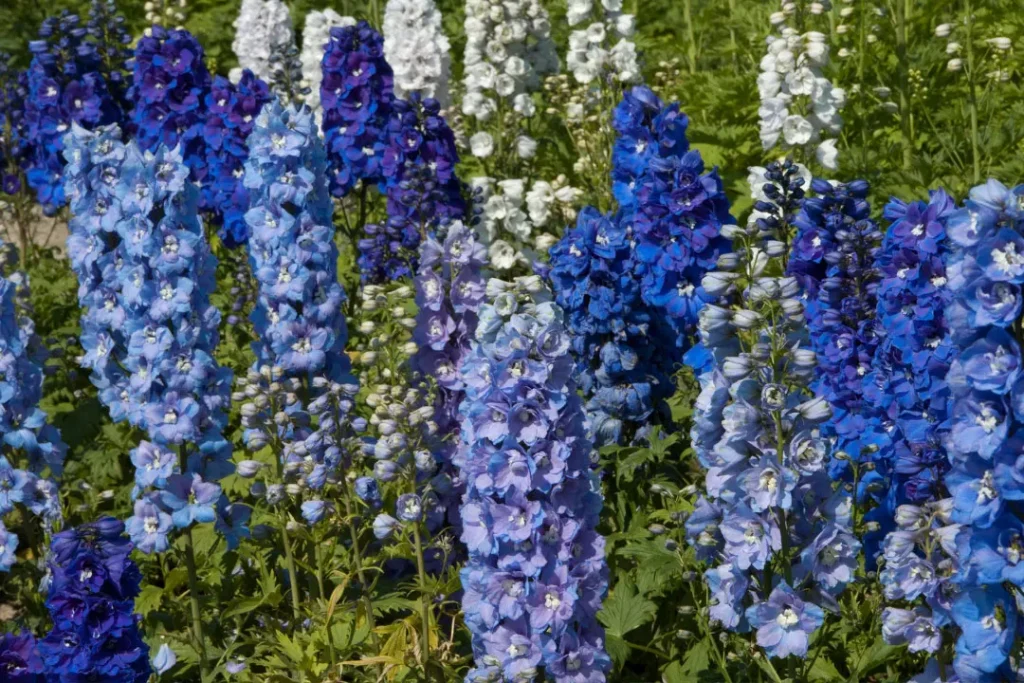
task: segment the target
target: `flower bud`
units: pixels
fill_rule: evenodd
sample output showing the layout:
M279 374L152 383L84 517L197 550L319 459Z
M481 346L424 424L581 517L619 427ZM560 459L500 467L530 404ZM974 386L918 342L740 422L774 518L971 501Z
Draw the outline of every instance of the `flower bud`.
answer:
M251 478L255 476L263 466L260 462L253 460L243 460L236 465L236 472L240 477L247 478Z

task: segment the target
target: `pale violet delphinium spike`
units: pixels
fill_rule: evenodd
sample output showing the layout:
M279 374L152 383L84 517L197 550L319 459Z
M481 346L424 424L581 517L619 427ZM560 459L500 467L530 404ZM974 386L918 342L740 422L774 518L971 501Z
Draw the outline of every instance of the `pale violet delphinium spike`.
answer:
M761 141L765 151L778 147L785 151L793 150L801 155L800 162L809 163L813 160L828 170L835 170L838 165L836 138L842 126L840 112L845 104L845 91L833 85L823 72L829 61L828 37L823 33L811 30L801 33L790 25L797 13L804 18L819 12L811 12L811 5L825 6L829 3L809 3L805 0L786 0L781 11L772 15L773 23L779 33L766 37L767 51L760 63L761 72L757 80L761 101L759 112Z
M268 82L273 80L274 73L272 62L275 53L282 53L293 47L295 42L291 16L288 6L281 0L242 0L238 15L234 22L235 35L232 44L232 48L238 60L238 67L232 70L231 80L236 82L244 69L249 69L259 78Z
M330 39L330 30L337 26L353 26L357 22L354 18L340 15L328 7L322 11L312 10L306 16L302 34L301 48L299 57L304 85L309 90L303 99L314 113L318 127L322 124L322 112L320 104L320 86L322 79L322 61L326 47Z
M14 563L19 537L4 526L4 517L20 508L40 518L44 530L51 532L62 517L56 482L62 473L66 448L58 431L38 405L42 395L43 369L33 356L30 347L32 324L19 315L17 308L18 284L14 279L0 275L0 408L0 572L8 572Z
M604 557L604 539L595 529L602 504L599 476L593 465L583 406L571 377L572 361L562 313L539 277L529 276L509 282L493 279L488 282L488 302L481 307L479 327L461 371L467 394L460 410L462 429L459 462L468 489L461 510L463 536L470 558L462 572L463 608L472 636L476 667L467 674L467 682L504 680L603 681L612 664L604 648L604 632L595 617L607 588L608 572Z
M384 49L386 58L393 68L396 97L407 99L415 93L426 99L436 99L443 110L449 106L450 44L442 29L442 16L433 0L389 0L386 6L383 21Z
M844 487L835 488L827 472L829 443L818 430L832 415L828 401L805 390L814 375L815 357L806 351L805 311L797 278L776 276L787 250L773 231L790 227L755 219L746 229L731 225L723 232L733 240L734 252L720 257L720 268L734 277L705 276L705 288L720 298L700 311L700 338L714 360L700 378L701 392L696 402L691 440L701 464L707 469L705 492L687 521L688 537L700 558L714 565L704 574L715 605L712 618L731 631L755 630L757 642L771 658L805 657L812 634L824 623L825 611L838 612L838 597L854 579L861 545L852 532L852 496ZM799 177L783 174L778 180L784 191L770 193L776 199L794 194L785 185ZM792 207L760 208L765 217L791 215Z

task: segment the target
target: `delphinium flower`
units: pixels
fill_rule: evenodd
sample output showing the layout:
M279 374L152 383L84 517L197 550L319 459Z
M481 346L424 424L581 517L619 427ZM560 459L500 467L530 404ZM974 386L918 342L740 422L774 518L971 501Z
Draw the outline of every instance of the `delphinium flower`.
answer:
M380 184L384 179L388 139L387 130L394 100L393 77L391 68L384 57L383 38L364 20L356 25L332 28L322 61L323 77L320 87L320 99L323 110L323 131L327 149L331 193L337 197L345 197L360 181L364 186Z
M782 7L781 20L776 25L780 34L767 37L767 53L761 61L758 82L761 104L759 111L762 145L766 151L779 146L784 150L799 150L807 157L802 159L806 163L813 159L826 169L833 170L839 165L835 138L843 124L839 113L845 103L845 91L834 86L822 73L829 61L829 43L826 35L816 31L800 32L785 23L796 16L798 25L803 26L808 10L803 6L804 0L793 2L787 0Z
M351 17L344 17L328 7L322 11L312 10L306 16L302 36L301 52L299 57L303 76L303 87L309 91L304 98L305 103L312 109L316 117L317 125L321 125L322 110L320 104L320 85L322 81L322 62L325 50L330 40L330 30L337 26L353 26L357 22Z
M141 638L140 618L134 614L134 600L140 593L141 573L129 556L133 546L123 535L125 528L122 522L106 517L95 522L57 533L53 539L48 564L51 575L46 603L53 623L51 632L37 643L48 681L66 681L99 680L123 683L141 683L148 680L151 673L147 645Z
M280 0L243 0L240 6L239 13L233 24L235 32L232 48L238 60L238 76L244 68L252 71L257 77L265 81L270 81L273 75L271 64L272 55L276 52L282 52L294 45L294 34L290 12L288 6Z
M6 53L0 53L0 196L11 197L18 194L22 188L22 175L30 157L31 152L25 118L26 100L28 96L28 85L27 72L15 69L11 64L11 56ZM10 199L1 199L0 205L7 203Z
M807 167L788 158L780 161L772 162L765 167L756 166L749 169L748 180L755 205L748 218L748 225L756 226L762 239L776 251L782 253L785 264L787 263L795 233L793 227L802 207L804 199L810 192L813 177Z
M191 173L191 179L205 186L209 183L206 162L204 131L207 116L206 97L211 90L211 77L205 65L203 48L192 34L186 31L152 26L134 47L133 82L130 95L134 105L131 117L137 143L142 150L152 152L161 144L170 149L180 146L180 152Z
M385 55L394 72L394 85L396 97L407 99L415 93L426 99L436 99L443 109L449 105L450 53L450 44L442 29L442 16L433 0L388 0L384 13L383 28Z
M557 240L556 234L563 226L576 218L576 205L580 191L570 185L564 176L559 176L552 182L516 178L500 180L488 177L477 177L472 180L472 198L477 231L481 241L488 248L488 265L497 273L506 275L518 269L528 271L542 267L543 257Z
M885 483L878 507L868 516L886 532L893 528L896 507L903 504L921 505L943 498L942 479L950 464L941 443L943 433L948 430L949 393L945 378L956 350L949 334L948 310L952 302L945 260L950 248L946 225L955 207L951 198L942 190L933 192L928 202L892 200L885 208L884 217L890 222L877 260L880 277L877 290L876 334L879 343L870 372L864 376L865 400L877 406L883 417L883 424L864 423L860 444L878 451L873 457L878 477Z
M723 237L723 229L735 223L717 169L706 172L700 152L690 149L686 135L688 120L676 103L664 105L648 87L636 86L626 93L613 114L613 124L618 135L612 155L613 193L627 224L631 223L643 300L658 310L675 329L678 345L686 347L689 339L696 331L698 313L709 298L701 283L704 273L715 266L720 254L728 250L728 240Z
M43 370L31 356L27 343L29 336L20 324L15 301L17 284L10 279L0 276L0 572L7 572L15 560L14 552L18 545L18 536L4 525L4 519L18 507L39 517L48 532L62 516L55 480L62 474L66 447L58 432L38 405L42 395Z
M442 443L433 451L446 470L451 473L455 447L454 441L459 431L459 412L466 390L462 369L477 327L479 308L484 299L484 281L480 273L486 262L486 251L476 238L475 233L461 222L454 222L425 237L420 246L419 270L415 279L416 297L418 308L413 336L417 351L412 360L412 370L422 378L431 378L437 385L434 420L438 427L438 440Z
M818 362L812 388L817 395L827 399L833 416L822 428L822 433L832 439L835 452L845 457L831 461L830 470L833 475L853 467L854 480L867 473L859 468L878 451L872 435L884 435L886 419L876 400L865 398L864 377L871 371L879 343L879 329L876 323L877 289L881 276L878 266L882 234L870 216L870 207L866 199L869 184L860 180L845 184L816 179L812 184L813 195L803 199L800 211L791 224L796 228L786 273L796 277L804 292L809 346L817 355Z
M828 401L805 390L814 375L817 356L804 339L805 314L799 282L792 276L781 276L784 250L763 237L756 221L745 228L730 226L725 232L733 241L734 253L721 257L718 270L704 276L705 291L721 298L700 311L700 337L713 361L700 377L701 392L696 401L691 440L699 460L707 470L704 493L687 522L687 531L698 557L713 564L704 575L712 596L712 619L731 631L756 630L757 641L769 657L806 656L810 635L824 623L823 609L838 612L838 597L854 579L861 544L851 532L851 494L842 487L835 489L827 471L829 443L818 431L831 414Z
M233 247L246 242L249 232L244 218L250 202L249 192L243 182L245 161L248 155L246 141L254 126L256 118L264 104L270 100L271 95L266 84L246 68L236 84L221 76L214 77L210 90L205 96L205 121L201 132L205 147L206 181L203 188L205 204L212 212L213 220L218 226L218 234L227 246Z
M126 115L130 110L131 105L128 99L128 91L130 84L130 61L132 54L130 46L133 39L126 27L125 17L119 14L114 0L91 0L87 31L95 44L98 57L101 65L100 70L104 77L108 90L117 103L118 108Z
M365 225L366 236L358 242L360 275L363 283L380 283L413 275L418 271L418 249L424 236L451 222L466 219L466 203L463 197L463 186L455 171L459 160L453 133L440 113L440 102L414 94L409 101L395 99L387 130L388 147L385 162L385 186L387 218L383 225Z
M257 338L254 344L256 361L241 389L252 402L243 406L243 424L247 446L255 453L268 444L275 445L275 477L265 492L265 500L285 518L288 503L302 494L309 523L317 521L325 507L323 488L343 481L349 452L350 424L347 416L357 389L345 350L347 331L343 309L345 294L338 282L337 266L338 252L334 243L325 151L309 108L284 107L276 99L265 105L248 140L245 183L253 199L245 218L251 233L248 243L250 265L258 284L258 295L252 318ZM294 571L290 568L293 604L297 616L299 599ZM282 528L284 545L291 563L290 540Z
M1021 350L1014 331L1020 317L1020 286L1024 281L1024 184L1010 189L994 179L972 189L964 207L950 215L945 228L956 249L949 258L946 276L954 297L946 318L956 348L945 379L950 392L949 427L942 441L952 466L942 480L950 498L946 505L950 521L961 527L957 539L960 566L969 571L956 571L958 594L952 598L951 617L959 632L955 647L954 669L963 681L992 680L1003 673L1014 645L1019 606L1006 588L1024 585L1019 567L1024 532L1014 501L1024 499L1024 478L1020 474L1020 422L1024 421Z
M534 116L537 108L530 95L539 89L545 76L557 72L560 65L555 46L550 36L550 21L547 12L538 0L513 1L507 0L466 0L466 16L465 23L466 45L464 54L465 72L463 86L462 113L475 121L467 132L470 151L476 157L486 160L485 164L504 171L536 156L537 144L526 131L526 121Z
M276 50L271 54L270 63L271 77L270 81L273 91L285 105L292 104L299 104L305 101L311 90L304 82L300 52L297 46L293 42Z
M469 681L519 680L603 681L611 663L605 651L603 630L595 619L608 585L603 538L595 529L602 503L598 473L594 469L583 406L571 376L572 361L563 314L538 276L531 276L509 282L493 279L488 283L488 302L482 306L474 342L461 371L467 394L460 410L462 429L459 462L467 487L462 509L462 539L469 551L469 561L462 571L463 611L472 635L476 667L466 676Z
M51 214L63 206L65 201L61 172L63 165L62 153L64 136L73 123L88 129L112 123L121 123L124 113L120 108L118 99L113 96L102 74L102 59L86 28L81 26L78 16L64 11L58 16L46 19L39 31L39 39L30 41L29 48L33 56L28 72L28 94L25 104L25 118L27 134L32 150L27 179L44 211Z
M0 676L10 683L38 683L43 679L44 667L43 662L39 654L37 641L31 632L22 632L17 634L9 633L0 636Z
M580 84L592 84L596 81L599 88L605 80L621 83L634 83L641 79L635 43L631 40L635 29L635 16L622 12L623 0L570 0L566 19L572 30L569 36L569 44L566 56L566 66ZM577 29L589 21L585 27Z

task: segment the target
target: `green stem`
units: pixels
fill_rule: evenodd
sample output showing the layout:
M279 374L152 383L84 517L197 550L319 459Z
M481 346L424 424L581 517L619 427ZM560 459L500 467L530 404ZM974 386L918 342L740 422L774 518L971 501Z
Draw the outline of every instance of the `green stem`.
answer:
M196 643L201 673L204 680L210 675L202 623L199 595L199 583L196 569L192 533L189 527L183 535L185 544L185 562L187 570L193 634Z
M287 525L287 515L282 513L279 518L280 519L282 543L284 548L286 563L286 568L289 578L294 623L293 627L298 628L301 617L300 598L297 575L291 541L288 534Z
M913 163L913 146L911 120L909 85L908 44L908 0L896 0L896 52L898 68L899 90L899 103L903 165L903 170L910 170Z
M965 17L968 85L969 91L969 109L971 133L971 143L973 166L973 177L974 183L979 183L981 179L981 167L979 143L977 95L975 72L973 42L973 28L972 5L971 0L965 0Z
M684 0L683 7L684 20L687 39L687 56L689 72L692 75L696 74L696 67L697 53L694 26L692 16L692 0Z
M317 566L316 577L321 600L327 600L327 596L324 587L324 557L322 549L322 543L315 542L315 558ZM328 649L328 653L332 672L334 672L336 665L336 656L330 624L329 621L326 625L326 634Z
M420 532L418 523L413 525L413 538L416 555L420 593L421 613L421 664L429 679L429 668L428 664L430 652L429 642L430 628L430 606L428 600L428 593L425 566Z
M345 486L345 502L346 514L349 520L348 526L352 545L352 552L356 574L360 582L360 592L363 601L370 630L370 635L374 648L377 648L377 636L375 632L375 621L368 583L366 579L362 561L362 555L357 531L354 524L350 522L354 518L350 494L347 486Z

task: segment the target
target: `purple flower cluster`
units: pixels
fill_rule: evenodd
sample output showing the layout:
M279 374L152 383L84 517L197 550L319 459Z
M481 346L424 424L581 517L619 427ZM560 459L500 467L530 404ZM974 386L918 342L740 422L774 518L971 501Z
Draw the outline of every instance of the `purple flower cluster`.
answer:
M28 93L25 102L25 125L27 137L31 142L31 158L27 174L28 184L36 193L39 202L49 215L65 204L64 187L62 178L64 137L73 124L89 129L109 124L119 124L125 119L119 83L107 83L112 75L104 72L104 61L113 45L105 45L101 41L113 37L103 30L103 19L97 16L88 28L80 26L80 17L65 10L60 15L46 19L40 29L38 40L30 41L29 48L33 56L27 78ZM94 8L106 9L100 2Z
M327 148L331 194L343 198L360 182L369 185L379 184L385 180L389 146L388 126L394 101L393 73L384 56L383 39L366 21L360 21L357 25L332 28L322 61L323 78L320 87L320 97L323 110L323 133Z
M387 128L388 147L384 160L385 191L387 199L387 221L382 225L366 225L366 238L359 241L359 265L362 283L380 283L408 276L418 271L418 247L424 236L453 221L465 219L466 205L462 195L462 184L455 171L459 160L453 133L440 113L440 104L434 99L421 99L415 93L410 101L394 100Z
M227 246L234 247L245 243L249 235L244 216L250 205L249 191L243 183L245 162L248 156L247 139L263 106L272 98L267 85L246 68L237 85L220 76L214 77L210 90L205 96L206 116L202 136L206 148L205 165L206 176L203 188L203 205L212 211L219 228L218 233Z
M275 99L262 108L248 142L249 151L244 182L253 199L245 218L250 232L248 247L251 267L258 283L258 298L252 317L257 337L254 347L257 360L250 374L258 378L263 368L281 376L271 378L276 382L295 381L297 392L311 401L306 407L299 398L286 408L294 419L306 409L320 416L319 429L340 434L355 390L346 353L347 329L342 306L346 297L338 281L331 201L327 183L327 159L310 109L283 106ZM275 415L264 406L259 413L246 416L246 439L252 446L276 437L287 445L284 454L290 467L310 462L313 469L304 476L310 488L318 489L339 470L343 455L341 444L311 429L308 419L275 423Z
M663 312L675 331L678 347L689 348L689 339L696 331L698 313L710 298L701 287L702 276L715 266L720 254L728 251L729 243L721 234L723 226L735 223L717 170L706 172L700 152L690 149L687 137L688 117L680 112L678 102L665 106L649 88L637 85L627 92L613 114L613 125L618 135L613 150L613 190L623 215L621 221L632 228L631 239L636 241L635 256L643 301Z
M0 53L0 194L15 195L20 191L22 183L22 174L28 163L31 149L28 139L25 118L25 108L28 95L28 83L27 72L23 70L16 70L10 65L11 57L5 53Z
M111 518L104 518L96 522L58 533L53 537L49 567L52 575L46 604L53 622L53 630L37 643L47 681L66 683L79 681L100 680L118 683L141 683L148 680L151 670L148 658L148 647L141 638L138 617L133 614L135 597L140 593L141 572L129 558L132 546L123 536L124 524Z
M206 103L213 84L205 63L203 48L191 33L178 29L168 30L160 26L152 26L137 43L134 54L132 80L129 96L133 104L131 122L138 146L144 151L154 152L161 144L170 150L180 145L180 153L194 181L207 185L206 151L204 138L207 114Z
M604 634L595 617L608 586L603 537L595 530L602 504L599 475L593 468L583 406L571 377L573 364L562 313L539 278L533 276L510 283L491 279L488 303L481 308L475 343L461 370L467 393L461 408L462 432L459 461L467 487L462 509L462 539L469 550L469 562L462 571L463 611L472 634L476 668L467 675L469 681L524 680L545 677L559 683L604 681L611 662L604 648Z
M188 180L188 171L178 153L160 145L154 153L142 152L134 142L124 145L115 126L91 132L76 127L66 140L68 164L65 173L73 216L68 247L80 283L79 298L86 311L82 318L84 361L115 421L123 419L146 430L149 439L131 453L136 469L135 514L127 523L134 542L145 553L167 549L169 527L186 528L193 522L211 522L220 514L243 518L242 510L230 510L215 481L231 472L230 445L223 437L231 373L212 358L218 342L219 311L209 303L216 264L198 218L198 191Z
M39 654L37 641L31 633L24 632L18 634L10 633L0 636L0 679L8 683L40 683L43 679L44 667L43 662Z

